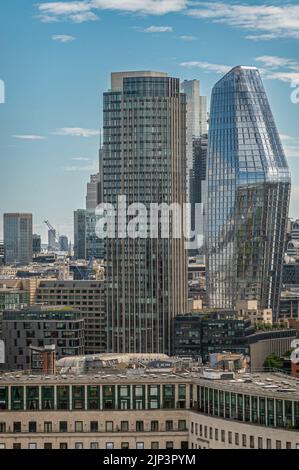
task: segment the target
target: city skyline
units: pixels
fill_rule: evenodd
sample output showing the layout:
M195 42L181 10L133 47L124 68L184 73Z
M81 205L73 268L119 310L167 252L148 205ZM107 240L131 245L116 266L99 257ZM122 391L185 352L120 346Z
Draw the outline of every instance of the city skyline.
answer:
M0 77L6 84L6 103L0 105L2 170L0 177L0 195L2 203L0 215L0 238L2 238L2 216L4 212L33 212L35 233L40 233L46 242L46 228L42 221L48 219L59 232L67 235L73 240L73 210L85 207L85 191L90 175L98 172L99 128L103 126L99 111L102 106L101 93L107 89L110 72L121 70L162 70L182 80L200 79L203 95L210 97L212 87L229 67L240 64L259 66L262 70L266 89L285 148L293 178L290 215L295 218L299 197L298 162L298 104L291 103L291 83L298 75L299 63L294 60L298 38L290 19L296 24L298 12L294 3L275 2L277 11L272 13L271 25L262 22L262 7L270 3L257 1L248 22L236 3L218 2L217 14L208 3L200 2L196 8L186 1L154 2L150 1L142 2L143 8L137 6L138 2L110 2L111 8L103 8L104 2L97 2L101 9L86 8L87 2L80 2L82 11L66 14L65 8L73 2L39 3L28 1L21 3L13 0L1 6L2 13L0 21L3 52L0 59ZM222 47L230 51L229 60L224 61L218 45L220 35ZM7 175L13 175L13 185ZM279 25L277 15L282 19Z

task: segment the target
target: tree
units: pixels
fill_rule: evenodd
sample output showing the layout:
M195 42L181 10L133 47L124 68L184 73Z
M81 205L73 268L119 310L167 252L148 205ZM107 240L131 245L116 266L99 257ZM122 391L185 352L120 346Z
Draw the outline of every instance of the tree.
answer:
M283 367L283 359L273 353L266 357L266 358L264 362L264 369L282 369Z

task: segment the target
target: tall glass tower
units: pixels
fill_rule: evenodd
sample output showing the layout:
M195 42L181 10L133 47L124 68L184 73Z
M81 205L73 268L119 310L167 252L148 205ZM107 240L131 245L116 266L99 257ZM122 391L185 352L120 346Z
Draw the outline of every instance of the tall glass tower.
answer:
M238 300L257 299L259 308L272 308L274 317L278 315L281 284L283 259L291 183L288 166L281 142L259 73L256 68L239 66L233 69L216 84L212 92L207 173L208 187L206 238L207 270L207 288L210 307L225 308L234 308Z
M186 99L184 94L180 93L180 81L159 72L121 72L112 74L112 90L104 94L104 128L103 173L104 202L111 204L120 211L118 206L119 196L125 196L128 208L133 203L143 203L149 214L151 204L178 204L182 207L186 200ZM117 229L116 237L107 239L106 246L107 268L106 272L107 286L108 352L133 353L171 353L173 333L173 318L181 312L187 312L187 265L184 238L173 238L172 218L170 222L169 238L162 238L160 230L157 237L151 237L146 220L140 221L147 234L133 238L128 236L120 237ZM126 226L131 218L126 215ZM181 219L182 229L185 222Z

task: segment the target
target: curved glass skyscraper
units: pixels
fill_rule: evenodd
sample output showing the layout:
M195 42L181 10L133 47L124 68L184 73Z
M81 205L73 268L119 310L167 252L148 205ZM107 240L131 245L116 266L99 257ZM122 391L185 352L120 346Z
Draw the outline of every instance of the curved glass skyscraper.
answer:
M272 308L274 317L278 314L282 272L282 267L290 191L290 175L286 159L259 72L256 68L239 66L233 69L216 84L212 93L209 139L208 162L208 191L206 237L207 265L207 289L210 308L234 308L238 300L256 299L260 309Z

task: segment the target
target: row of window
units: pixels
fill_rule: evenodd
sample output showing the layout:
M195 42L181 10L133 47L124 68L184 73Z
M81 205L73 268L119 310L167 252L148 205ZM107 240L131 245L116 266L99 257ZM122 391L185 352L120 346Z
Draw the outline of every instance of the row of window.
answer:
M105 442L101 447L99 442L89 442L89 449L105 449L109 450L118 449L130 449L130 442L121 442L120 446L116 446L114 442ZM150 449L174 449L174 441L166 441L164 445L160 443L162 442L154 441L150 445ZM84 449L84 442L75 442L72 446L65 442L60 442L57 447L62 450L73 449ZM28 445L28 449L31 450L43 448L36 443L30 442ZM45 450L50 450L56 447L50 442L42 444ZM138 450L146 449L144 442L136 442L135 448ZM181 441L180 445L181 449L186 450L188 449L188 441ZM22 443L13 443L13 450L22 449ZM0 442L0 449L6 449L6 444Z
M147 401L146 398L146 385L124 386L105 385L101 386L94 385L84 386L44 386L40 387L36 386L28 386L25 388L21 386L11 386L9 395L7 387L0 387L0 409L24 410L26 403L26 410L50 410L54 409L63 410L71 409L78 410L83 410L86 406L89 410L112 409L117 409L124 410L133 408L137 409L182 408L186 408L186 385L180 384L178 388L178 395L176 398L175 385L169 384L165 385L147 385ZM190 387L190 398L192 398L192 387Z
M67 421L61 421L57 424L49 421L43 423L43 432L48 433L57 432L62 433L73 432L89 432L93 433L100 432L157 432L165 431L170 432L178 431L183 432L187 431L187 427L186 420L180 420L176 423L172 420L166 420L163 424L156 420L152 421L147 425L145 425L144 421L138 420L130 425L129 421L122 421L117 424L112 421L106 421L102 424L97 421L90 421L89 423L85 423L82 421L75 421L74 425L70 425ZM31 433L42 432L42 424L38 425L36 421L29 421L27 426L25 425L18 421L19 422L13 422L12 427L8 426L6 422L0 422L0 433L18 433L27 432Z
M195 435L206 439L218 441L222 443L227 443L231 445L239 446L244 448L248 448L255 449L255 448L262 449L264 448L269 449L275 448L278 449L282 449L283 445L281 440L275 440L273 443L270 438L266 438L266 439L261 436L256 437L252 435L241 434L236 432L222 430L217 428L210 427L203 425L197 423L191 422L191 434L195 434ZM288 449L292 449L292 443L287 440L284 444L284 448ZM299 448L299 441L295 448ZM191 448L194 448L193 443Z

